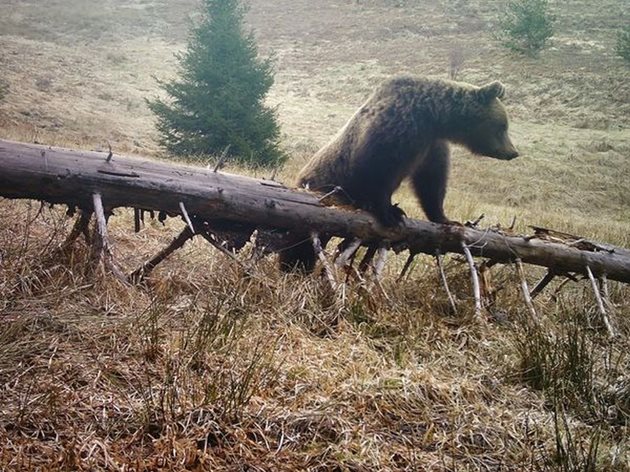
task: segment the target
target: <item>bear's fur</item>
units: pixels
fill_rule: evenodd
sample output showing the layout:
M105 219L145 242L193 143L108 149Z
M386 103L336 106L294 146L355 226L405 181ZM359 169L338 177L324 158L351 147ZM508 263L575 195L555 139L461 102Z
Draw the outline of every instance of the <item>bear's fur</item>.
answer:
M347 204L370 211L383 225L390 226L400 223L404 214L398 207L391 204L391 196L405 178L410 177L413 188L428 219L437 223L450 223L443 210L449 167L449 153L448 142L464 145L473 153L504 160L514 159L518 154L508 135L508 116L500 99L504 93L504 87L499 81L480 87L456 82L410 77L396 77L384 82L355 113L332 141L319 150L301 171L298 177L298 185L320 193L333 193L333 202ZM292 268L297 265L309 271L316 261L308 241L280 254L283 269Z

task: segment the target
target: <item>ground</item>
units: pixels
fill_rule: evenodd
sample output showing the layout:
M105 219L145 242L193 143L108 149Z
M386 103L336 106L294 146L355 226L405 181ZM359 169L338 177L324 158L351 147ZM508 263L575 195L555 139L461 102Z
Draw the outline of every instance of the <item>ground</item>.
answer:
M517 275L511 266L493 268L496 283L502 286L492 315L485 322L474 321L467 269L455 257L446 260L446 269L459 311L451 314L433 260L420 258L409 278L395 280L405 258L390 260L382 283L389 300L354 283L348 286L344 297L330 294L323 279L279 274L271 258L256 260L246 251L238 256L241 266L196 240L159 267L147 287L124 287L107 275L85 273L86 247L80 241L70 256L53 253L73 223L60 208L40 210L39 203L1 200L0 210L0 379L0 468L8 470L549 470L630 470L628 422L630 415L629 290L611 282L610 309L623 336L610 341L602 327L589 283L554 284L535 302L541 321L533 324L520 295ZM628 22L629 8L623 0L550 2L558 22L549 48L535 58L520 57L501 48L491 36L502 1L339 0L252 0L246 17L264 55L275 55L277 80L267 100L278 109L284 145L292 157L278 177L289 183L305 160L337 131L380 80L398 72L449 78L450 57L463 57L456 79L480 85L498 79L506 85L513 140L523 155L510 163L476 157L456 148L446 213L461 222L485 214L484 224L509 224L515 216L518 232L533 223L630 248L630 68L612 52L616 32ZM0 106L0 137L42 143L162 157L145 99L159 93L154 76L166 80L175 74L174 53L184 48L188 25L195 19L195 1L51 0L46 5L8 0L0 20L0 82L8 91ZM133 235L131 215L121 210L111 221L116 258L130 271L171 240L183 223L170 219L165 227L154 221ZM394 198L412 217L424 217L405 187ZM528 267L527 278L533 284L542 272Z

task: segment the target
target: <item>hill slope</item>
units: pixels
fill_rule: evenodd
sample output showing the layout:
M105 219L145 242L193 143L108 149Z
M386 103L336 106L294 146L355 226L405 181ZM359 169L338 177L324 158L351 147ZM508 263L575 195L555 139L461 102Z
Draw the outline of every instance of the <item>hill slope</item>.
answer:
M499 291L488 322L474 322L467 268L454 258L446 260L446 271L459 311L452 314L432 259L420 259L407 279L395 280L404 260L391 258L383 282L389 301L354 280L343 294L330 294L324 279L280 275L271 258L259 260L247 251L237 257L251 272L196 240L159 267L145 288L122 287L106 276L84 273L88 249L81 240L70 255L53 253L71 225L61 209L39 208L38 203L0 201L0 384L0 469L14 470L366 470L630 470L630 381L629 334L630 290L610 284L610 307L624 336L611 342L601 327L590 285L583 281L560 287L560 279L535 301L542 322L529 321L513 267L492 269ZM550 48L535 60L515 56L499 48L492 40L493 20L504 2L471 0L429 2L417 0L252 0L247 20L256 33L262 54L275 54L278 74L269 101L278 107L286 147L293 157L280 176L288 183L306 159L336 132L381 79L402 72L448 78L449 55L456 51L465 58L457 79L477 84L499 79L505 83L514 139L523 157L507 163L472 156L456 148L446 212L460 221L485 213L487 224L508 224L515 215L519 231L534 223L630 247L630 69L611 53L616 31L629 20L627 1L552 3L558 27ZM174 53L184 48L188 24L195 19L195 0L52 0L45 3L6 0L0 20L0 79L8 85L8 94L0 104L0 137L80 147L159 155L153 123L143 99L158 92L153 76L168 78L175 73ZM170 241L183 223L169 220L165 227L153 222L134 236L131 215L120 211L111 221L116 258L131 270ZM404 188L395 196L411 216L423 217L411 194ZM533 284L541 274L532 269L526 275Z

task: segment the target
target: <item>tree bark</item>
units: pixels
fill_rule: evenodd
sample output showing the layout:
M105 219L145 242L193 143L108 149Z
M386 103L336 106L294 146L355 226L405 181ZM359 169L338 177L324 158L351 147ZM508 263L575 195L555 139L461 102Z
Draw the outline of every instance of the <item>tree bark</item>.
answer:
M572 273L587 274L587 266L597 278L605 275L608 279L630 283L630 250L587 241L571 246L532 237L507 236L496 232L406 219L405 224L394 228L384 228L368 213L353 209L323 206L315 194L302 190L290 189L277 182L218 172L209 169L155 160L114 155L108 162L107 153L72 150L0 140L0 196L8 198L27 198L79 207L88 211L93 209L92 194L101 193L104 208L131 207L165 212L171 215L182 215L182 202L188 213L199 220L210 221L218 219L267 228L358 238L365 244L386 240L396 249L408 249L414 253L463 253L463 245L467 246L473 255L501 262L512 262L518 259L525 263L548 267L556 274Z

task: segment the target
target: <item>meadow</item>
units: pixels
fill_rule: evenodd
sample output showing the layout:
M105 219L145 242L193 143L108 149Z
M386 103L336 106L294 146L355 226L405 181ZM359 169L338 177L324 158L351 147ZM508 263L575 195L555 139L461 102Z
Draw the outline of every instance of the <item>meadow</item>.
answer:
M456 471L630 471L630 287L611 282L608 308L622 335L610 340L602 326L589 280L555 281L534 302L541 321L534 323L522 298L515 268L509 265L492 268L499 295L483 320L475 320L468 268L458 257L446 257L445 270L459 310L452 313L433 258L419 257L408 277L397 281L405 256L389 258L382 283L387 299L358 282L348 282L343 295L331 294L324 278L279 273L273 256L259 258L247 247L232 260L196 239L159 266L143 287L125 287L106 273L86 274L87 246L80 240L69 255L54 253L74 223L62 208L41 206L39 202L0 200L0 470L43 470ZM340 128L380 80L400 72L447 79L457 57L457 79L479 85L498 79L506 85L512 137L522 156L508 163L479 157L455 146L446 209L448 216L461 222L485 215L481 225L509 225L515 217L515 230L526 234L529 225L545 226L630 249L630 68L612 51L616 35L630 15L624 0L551 2L557 28L549 46L535 59L507 51L492 38L503 2L476 0L251 0L246 22L255 33L262 54L275 56L276 82L267 99L277 110L290 160L276 177L288 185L306 160ZM62 146L164 158L145 99L159 93L155 77L166 80L177 74L174 53L183 49L197 3L192 0L50 0L45 3L3 0L0 21L0 82L7 94L0 102L0 138ZM130 271L168 244L184 225L180 220L150 221L135 235L131 211L119 210L110 221L116 259ZM410 217L425 218L406 186L394 196ZM532 286L545 272L528 266L525 277ZM228 167L228 171L263 176L270 171Z

